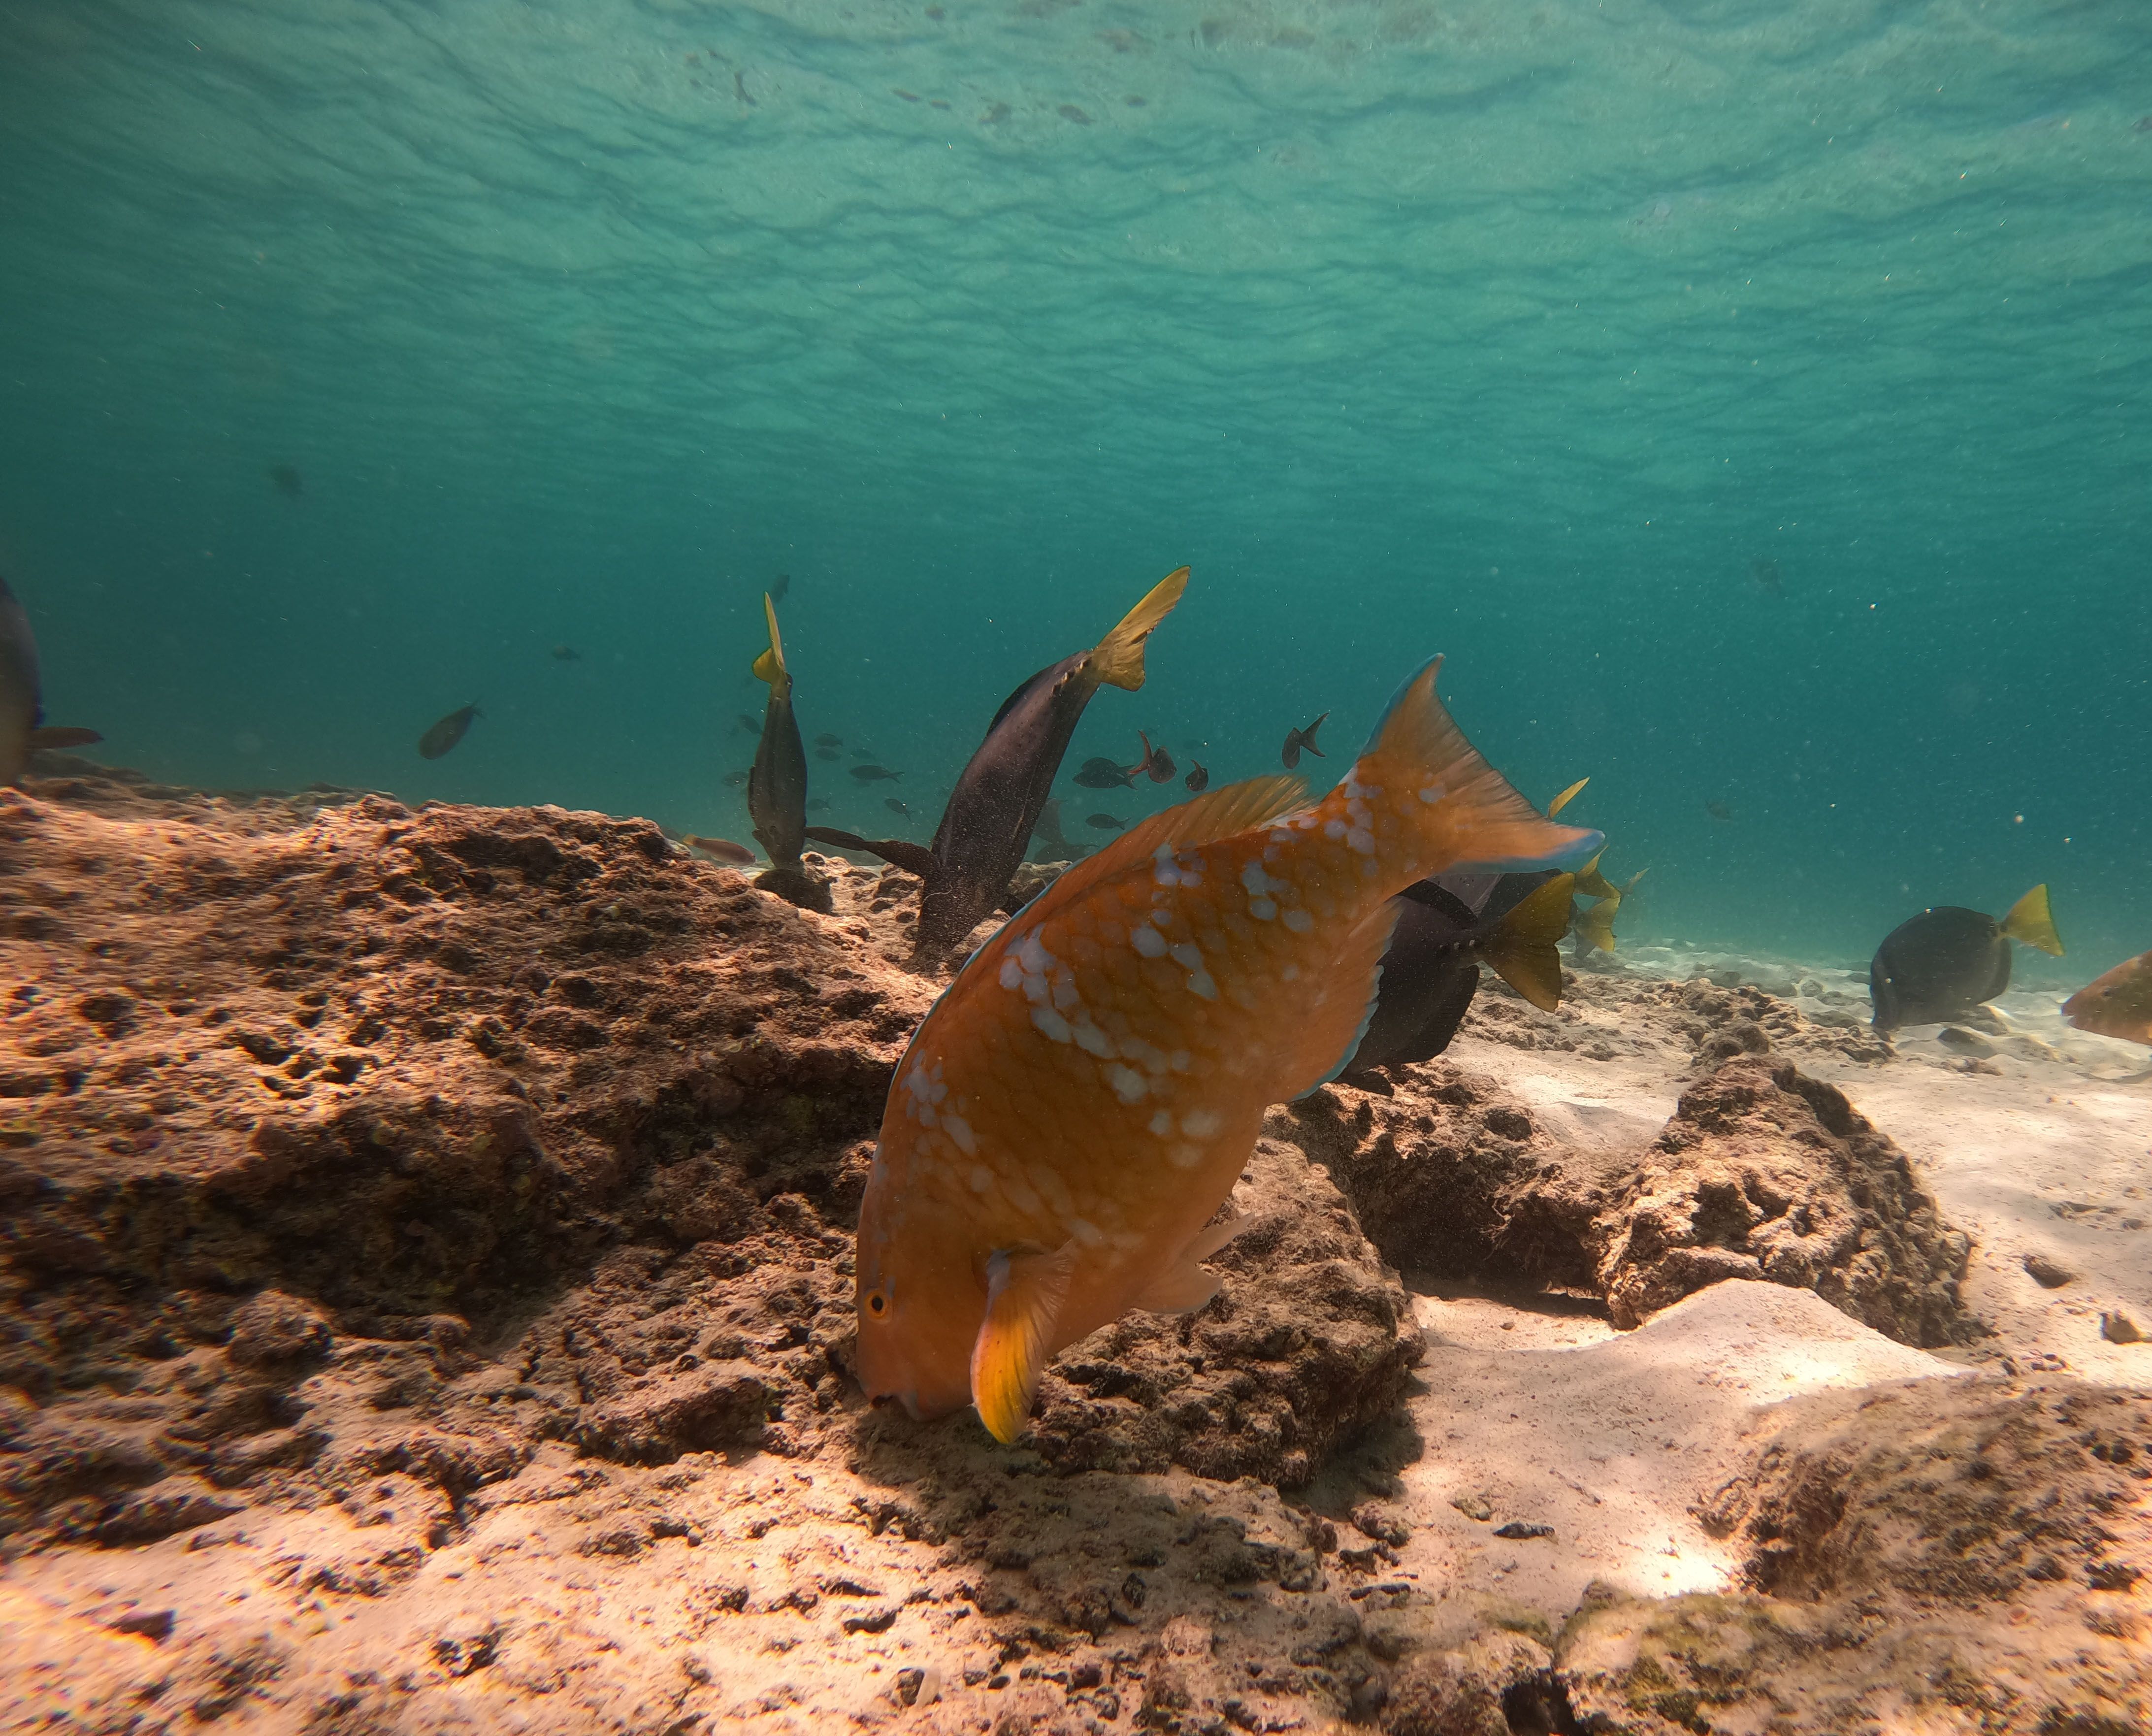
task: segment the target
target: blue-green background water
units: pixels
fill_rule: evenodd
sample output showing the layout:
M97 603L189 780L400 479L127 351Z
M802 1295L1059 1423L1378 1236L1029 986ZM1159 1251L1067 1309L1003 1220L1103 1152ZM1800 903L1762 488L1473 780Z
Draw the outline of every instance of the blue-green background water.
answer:
M1402 674L1435 650L1465 728L1536 799L1591 773L1576 817L1611 834L1610 872L1652 869L1625 932L1851 959L1929 901L1996 909L2046 878L2078 980L2152 943L2148 413L2152 407L2152 10L2134 0L1774 3L1115 4L363 3L363 0L5 0L0 6L0 562L38 625L53 720L101 727L112 760L207 786L361 784L417 797L592 806L744 835L736 713L759 710L757 592L779 573L801 718L905 769L901 786L826 779L835 820L881 832L895 788L921 839L994 705L1028 672L1092 641L1173 565L1195 568L1140 694L1102 693L1071 753L1134 758L1139 726L1231 777L1272 768L1285 729L1327 708L1332 752L1353 746ZM448 759L416 757L425 724L474 698L486 715ZM1157 803L1069 789L1068 821Z

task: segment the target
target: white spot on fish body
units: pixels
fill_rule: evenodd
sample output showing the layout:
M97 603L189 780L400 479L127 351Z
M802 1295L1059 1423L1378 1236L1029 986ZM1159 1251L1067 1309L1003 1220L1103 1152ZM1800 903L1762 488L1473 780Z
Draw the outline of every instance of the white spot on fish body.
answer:
M1185 1169L1193 1167L1200 1161L1203 1153L1200 1147L1185 1143L1168 1147L1168 1160L1175 1168Z
M1164 937L1155 927L1145 924L1136 927L1132 932L1131 942L1135 950L1145 957L1162 957L1167 951L1167 944Z
M1057 1043L1069 1043L1073 1039L1073 1031L1067 1020L1050 1008L1040 1006L1033 1008L1030 1020L1037 1029Z
M1003 1178L1002 1187L1004 1195L1018 1211L1028 1216L1037 1216L1043 1211L1043 1202L1036 1192L1023 1180L1013 1176Z
M1046 1004L1048 995L1048 980L1043 974L1028 974L1023 977L1023 991L1027 999L1035 1006Z
M1192 1057L1190 1052L1183 1049L1174 1051L1169 1059L1169 1064L1173 1073L1185 1074L1190 1071L1192 1066Z
M972 1191L982 1195L991 1190L993 1184L992 1172L986 1165L974 1164L968 1172L967 1181Z
M1301 974L1299 967L1297 964L1287 964L1281 972L1282 980L1287 982L1297 981Z
M1170 947L1168 955L1184 968L1191 972L1200 971L1204 966L1201 952L1194 945L1185 942Z
M1155 1114L1148 1124L1149 1129L1153 1134L1162 1138L1170 1136L1173 1130L1173 1116L1170 1111L1162 1109Z
M998 981L1003 988L1012 990L1018 988L1023 981L1024 973L1020 962L1013 955L1004 955L998 974Z
M1106 1079L1122 1103L1132 1104L1140 1101L1149 1092L1149 1082L1143 1074L1124 1065L1116 1063L1105 1069Z
M1345 836L1348 829L1343 820L1333 818L1323 822L1323 830L1326 836L1333 840L1342 839Z
M976 1154L977 1142L973 1131L962 1116L952 1113L943 1117L942 1122L942 1129L967 1157Z
M1422 788L1416 792L1419 799L1422 803L1432 805L1441 801L1446 795L1446 788L1441 784Z
M1056 961L1038 940L1038 931L1035 929L1025 935L1016 949L1025 973L1032 975L1043 975L1050 971Z
M1270 898L1261 896L1251 897L1249 907L1251 915L1258 920L1267 921L1275 919L1277 914L1277 906Z
M1187 988L1200 997L1207 1000L1216 1000L1218 997L1218 990L1214 980L1207 972L1199 970L1191 973L1187 980Z
M1106 1241L1104 1232L1088 1220L1081 1217L1073 1217L1067 1220L1065 1226L1071 1237L1086 1248L1096 1247Z
M1305 934L1311 931L1313 924L1312 916L1307 910L1297 907L1285 911L1281 919L1285 927L1296 933Z
M1223 1128L1223 1118L1217 1111L1203 1108L1181 1116L1180 1122L1181 1130L1191 1139L1207 1140L1215 1137Z
M1087 1015L1072 1027L1073 1038L1078 1046L1101 1058L1111 1058L1115 1051L1114 1043Z
M1055 1008L1065 1014L1082 1007L1083 1000L1072 973L1063 972L1057 977L1053 993L1053 999Z
M1376 846L1373 834L1363 828L1355 828L1348 834L1347 841L1349 848L1363 855L1372 855Z
M1272 829L1268 835L1272 846L1287 844L1292 840L1292 834L1289 826L1281 825ZM1272 851L1267 849L1265 853L1265 860L1272 860Z

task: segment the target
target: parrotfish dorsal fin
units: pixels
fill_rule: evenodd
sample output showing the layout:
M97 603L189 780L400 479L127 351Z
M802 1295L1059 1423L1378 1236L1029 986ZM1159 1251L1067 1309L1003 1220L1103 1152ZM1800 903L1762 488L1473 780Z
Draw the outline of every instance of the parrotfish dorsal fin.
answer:
M770 642L769 649L758 657L753 666L753 673L775 689L788 678L774 602L766 592L763 598Z
M1576 781L1556 795L1550 803L1545 814L1550 820L1556 817L1569 803L1582 791L1590 780L1589 775Z
M1012 1444L1024 1428L1041 1371L1053 1348L1053 1331L1074 1268L1078 1245L1072 1240L1053 1254L995 1251L987 1264L988 1292L986 1313L972 1351L969 1376L973 1403L989 1432L1002 1444Z
M2043 882L2032 888L2014 904L2000 925L2002 933L2015 941L2037 947L2054 956L2063 956L2064 949L2053 921L2047 886Z
M1150 590L1105 637L1091 653L1091 667L1100 682L1131 691L1141 688L1145 678L1144 649L1146 638L1177 603L1185 589L1190 569L1185 566L1170 573Z
M1561 983L1558 943L1568 929L1576 877L1565 873L1544 884L1511 909L1481 949L1485 962L1530 1003L1545 1012L1559 1007Z

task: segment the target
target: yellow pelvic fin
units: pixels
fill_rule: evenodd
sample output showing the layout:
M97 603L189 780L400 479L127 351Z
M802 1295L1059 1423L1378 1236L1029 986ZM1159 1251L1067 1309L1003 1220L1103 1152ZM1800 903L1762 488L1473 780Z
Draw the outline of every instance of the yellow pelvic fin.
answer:
M1077 1244L1072 1240L1054 1254L997 1251L989 1259L987 1308L971 1357L970 1379L973 1403L989 1432L1005 1444L1014 1442L1026 1424L1040 1374L1051 1352L1055 1318L1066 1296L1075 1264Z
M770 642L769 649L756 659L753 666L753 674L770 686L774 692L779 690L781 683L789 684L774 603L766 592L763 599Z
M1561 981L1557 944L1568 930L1576 876L1565 873L1541 886L1510 911L1480 949L1485 962L1530 1003L1544 1011L1554 1011L1560 1003Z
M2002 931L2014 941L2037 947L2055 956L2063 956L2064 949L2053 921L2047 886L2044 883L2033 887L2013 905L2002 922Z
M1159 1313L1187 1312L1202 1306L1216 1294L1222 1281L1215 1274L1205 1272L1197 1262L1210 1257L1253 1221L1248 1218L1235 1216L1201 1231L1158 1272L1134 1300L1131 1306Z
M1582 895L1596 899L1619 898L1621 891L1605 879L1599 867L1604 850L1593 856L1576 874L1576 889Z
M1145 679L1144 647L1148 637L1180 601L1187 584L1190 569L1185 566L1170 573L1150 590L1094 649L1089 666L1101 683L1130 690L1140 689Z
M1610 953L1616 950L1613 919L1622 900L1617 892L1611 896L1601 898L1578 915L1576 919L1576 928L1595 949Z
M1569 803L1582 791L1590 780L1589 776L1576 781L1556 796L1549 804L1546 812L1549 820L1556 817Z

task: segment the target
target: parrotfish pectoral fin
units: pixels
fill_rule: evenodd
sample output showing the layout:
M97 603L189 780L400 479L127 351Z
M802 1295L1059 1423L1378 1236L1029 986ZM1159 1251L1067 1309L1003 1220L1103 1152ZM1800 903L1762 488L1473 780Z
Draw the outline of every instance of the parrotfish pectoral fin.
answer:
M1314 992L1298 1010L1297 1041L1282 1068L1278 1096L1290 1101L1336 1078L1358 1048L1375 1009L1383 957L1388 948L1398 913L1395 899L1386 899L1363 917L1346 936L1327 964Z
M996 1252L989 1259L987 1309L971 1357L970 1379L973 1404L991 1434L1003 1444L1012 1444L1024 1428L1040 1375L1051 1350L1054 1323L1067 1294L1076 1260L1077 1243L1073 1240L1053 1254Z
M774 602L766 592L763 599L770 643L768 650L757 658L753 667L753 673L776 690L788 678Z
M1148 637L1178 602L1185 589L1190 569L1184 566L1161 580L1111 631L1092 652L1091 667L1100 682L1132 691L1141 688L1145 678L1144 647Z
M2062 956L2065 950L2053 921L2047 887L2044 883L2033 887L2013 905L2001 925L2002 932L2014 941L2033 946L2055 956Z
M1215 1274L1205 1272L1198 1262L1210 1257L1254 1221L1251 1218L1235 1216L1200 1231L1150 1282L1133 1301L1132 1307L1158 1313L1188 1312L1206 1303L1216 1292L1222 1281Z
M1434 691L1439 657L1429 662L1403 686L1351 774L1362 784L1382 789L1417 835L1417 851L1426 859L1421 874L1464 867L1500 871L1527 871L1561 866L1590 855L1605 842L1601 832L1560 825L1547 820L1480 756L1444 711Z
M1512 908L1480 950L1486 963L1530 1003L1545 1012L1559 1007L1561 983L1558 944L1568 929L1576 877L1565 873L1545 883Z
M1551 820L1557 816L1568 804L1582 791L1590 780L1589 776L1576 781L1556 795L1550 803L1546 810L1546 815Z

